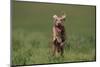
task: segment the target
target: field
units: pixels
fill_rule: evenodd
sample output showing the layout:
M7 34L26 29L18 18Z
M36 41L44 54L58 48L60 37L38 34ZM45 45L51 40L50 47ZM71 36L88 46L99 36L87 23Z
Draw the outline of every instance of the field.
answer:
M95 26L96 22L95 15L95 6L84 6L72 5L56 4L42 3L24 2L16 2L14 1L12 5L13 5L12 10L12 23L11 21L12 29L12 37L11 42L12 42L11 46L12 46L11 52L12 64L15 65L21 65L38 64L55 63L71 62L88 61L95 61L96 59L95 51L96 49L96 37ZM66 13L67 17L66 16L66 20L64 23L66 30L66 35L67 41L65 45L64 56L64 57L59 56L55 57L57 56L52 57L51 54L50 49L50 45L52 45L52 29L53 21L52 16L55 14L59 13L59 11L62 11Z

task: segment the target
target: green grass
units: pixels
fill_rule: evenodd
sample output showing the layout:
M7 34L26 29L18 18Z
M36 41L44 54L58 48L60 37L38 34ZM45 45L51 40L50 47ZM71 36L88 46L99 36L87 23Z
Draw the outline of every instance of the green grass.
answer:
M93 6L85 6L69 5L51 4L41 3L37 3L19 2L15 2L14 0L12 10L13 10L12 17L12 64L15 65L21 65L26 64L24 65L31 64L37 64L54 63L70 62L83 61L92 61L96 60L95 57L95 20L95 7ZM51 56L50 47L52 39L52 26L53 22L52 17L54 14L59 13L59 11L64 11L67 15L66 21L64 22L66 30L67 40L68 42L65 44L64 57L59 57L61 56L56 57L56 56L53 57Z

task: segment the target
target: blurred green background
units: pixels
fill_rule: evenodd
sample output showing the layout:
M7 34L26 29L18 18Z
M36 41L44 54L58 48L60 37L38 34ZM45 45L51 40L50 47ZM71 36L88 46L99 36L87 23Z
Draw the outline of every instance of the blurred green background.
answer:
M95 61L96 59L95 53L96 39L95 35L96 35L95 29L96 19L96 7L94 6L89 6L75 5L55 4L45 3L31 2L27 2L13 1L12 4L12 42L12 64L15 65L20 65L37 64L55 63L69 62L86 61ZM67 41L64 52L64 57L52 57L50 51L50 47L52 40L52 32L53 20L52 16L55 14L57 14L61 11L62 11L67 14L66 20L64 23L66 30L66 35Z

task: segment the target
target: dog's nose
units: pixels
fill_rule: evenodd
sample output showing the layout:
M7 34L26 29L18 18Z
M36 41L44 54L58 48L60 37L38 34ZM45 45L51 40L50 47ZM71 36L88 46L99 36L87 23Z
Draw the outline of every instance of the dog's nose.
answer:
M60 24L62 23L58 23L58 26L62 25Z

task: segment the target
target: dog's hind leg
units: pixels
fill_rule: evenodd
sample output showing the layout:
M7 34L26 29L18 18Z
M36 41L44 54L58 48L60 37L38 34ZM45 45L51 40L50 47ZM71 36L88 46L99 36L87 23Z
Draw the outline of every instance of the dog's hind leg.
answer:
M60 48L61 54L60 52L61 56L63 56L64 50L64 44L60 46Z
M54 56L56 52L56 48L53 44L53 47L52 52L53 52L52 56Z

